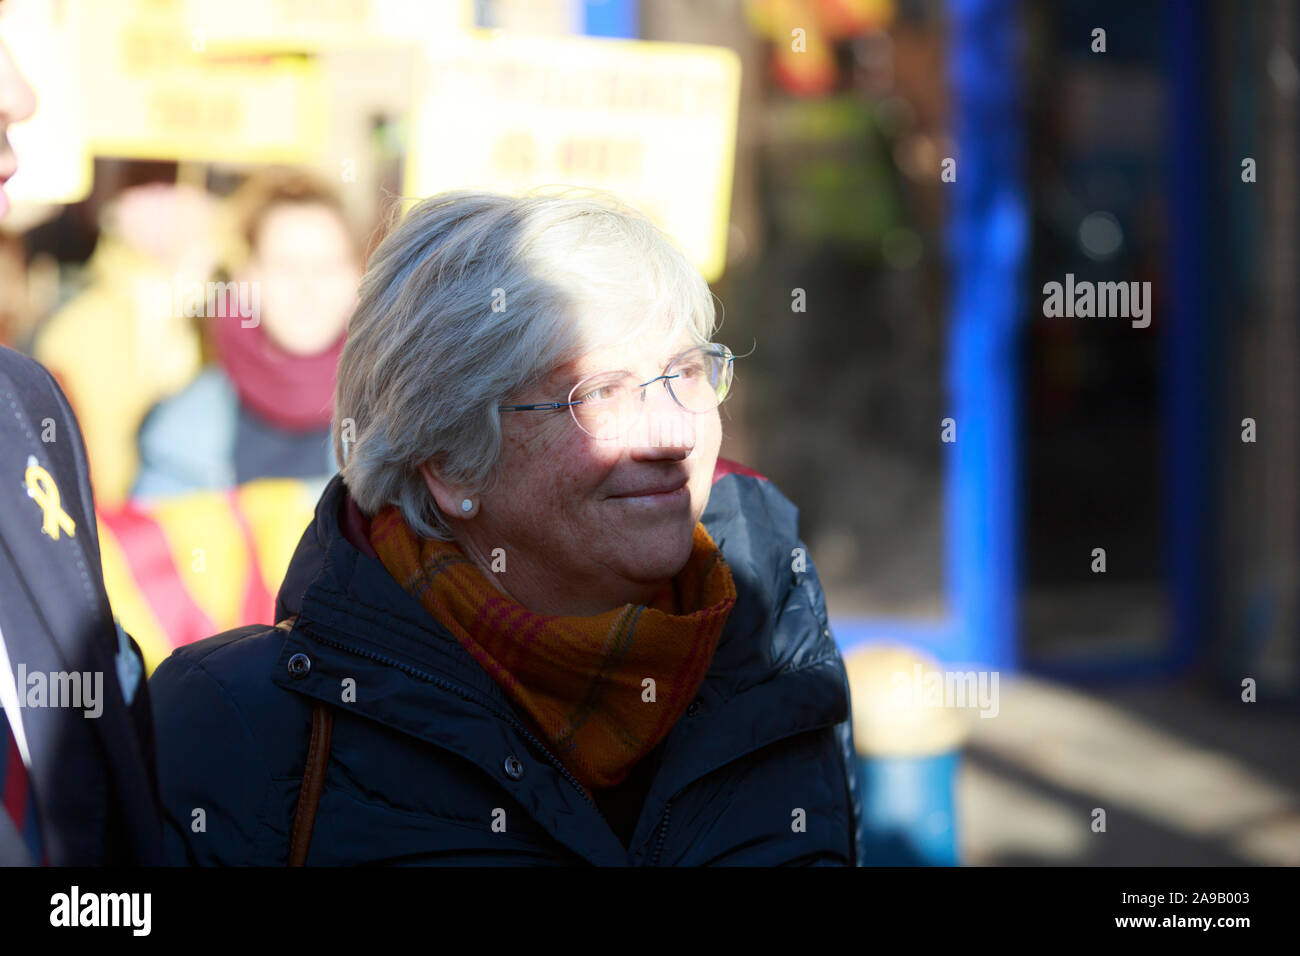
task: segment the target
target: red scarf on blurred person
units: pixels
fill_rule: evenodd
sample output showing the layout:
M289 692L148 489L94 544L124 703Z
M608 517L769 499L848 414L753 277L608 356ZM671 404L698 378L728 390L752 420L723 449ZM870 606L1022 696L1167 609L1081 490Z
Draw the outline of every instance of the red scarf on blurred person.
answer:
M273 342L260 324L244 328L238 313L227 310L226 316L207 320L215 323L215 344L219 361L236 388L241 403L252 409L260 418L288 431L307 432L326 427L331 421L338 362L345 342L345 333L326 351L312 355L298 355L282 349Z

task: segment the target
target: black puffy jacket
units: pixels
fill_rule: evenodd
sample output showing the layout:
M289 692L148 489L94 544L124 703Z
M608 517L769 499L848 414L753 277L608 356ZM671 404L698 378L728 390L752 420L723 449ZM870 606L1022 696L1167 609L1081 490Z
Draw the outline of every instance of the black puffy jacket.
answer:
M855 776L847 678L828 626L824 598L814 567L792 572L798 540L796 508L765 479L718 471L703 521L731 567L738 595L695 703L668 735L628 848L566 770L525 728L506 695L450 634L374 560L351 545L339 528L346 487L337 475L327 487L292 560L279 597L278 616L298 615L290 631L260 626L242 628L178 649L151 678L168 856L173 863L279 865L286 861L317 700L333 704L334 720L328 767L311 837L307 864L704 865L856 865L862 812ZM340 703L345 678L355 679L356 702Z

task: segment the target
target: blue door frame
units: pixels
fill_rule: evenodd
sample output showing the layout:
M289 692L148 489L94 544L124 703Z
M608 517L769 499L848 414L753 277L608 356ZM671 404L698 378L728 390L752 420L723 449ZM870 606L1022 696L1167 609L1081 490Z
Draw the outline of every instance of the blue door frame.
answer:
M1210 398L1218 388L1217 372L1209 359L1214 329L1210 320L1214 287L1209 281L1208 243L1213 233L1211 203L1215 190L1205 163L1213 148L1210 117L1209 64L1213 63L1209 10L1205 0L1166 0L1165 9L1169 106L1165 141L1168 176L1169 243L1167 250L1167 311L1159 328L1154 322L1149 332L1160 335L1162 432L1167 442L1160 478L1165 489L1162 538L1170 627L1163 647L1154 652L1057 661L1037 659L1025 662L1035 673L1054 678L1080 681L1166 678L1186 673L1202 655L1216 608L1209 573L1214 553L1213 462L1206 449L1233 436L1211 436Z
M1023 138L1018 93L1018 4L1013 0L952 0L949 61L958 172L952 191L949 243L952 295L947 389L958 441L946 446L945 555L950 617L936 621L850 620L835 622L841 647L892 638L916 645L945 662L977 662L996 669L1021 669L1062 680L1145 679L1184 674L1201 655L1215 608L1208 577L1214 552L1211 456L1205 452L1215 380L1211 361L1210 285L1207 276L1211 186L1205 160L1212 149L1206 64L1213 62L1206 0L1166 0L1170 102L1166 158L1170 173L1167 314L1160 329L1162 422L1169 443L1161 477L1166 490L1162 535L1171 626L1165 646L1154 654L1063 660L1024 657L1018 643L1019 370L1016 363L1017 323L1022 314L1028 214L1020 164Z
M1023 274L1028 233L1028 208L1023 181L1019 54L1020 26L1017 0L954 0L950 3L949 68L957 175L950 189L948 249L951 279L948 358L945 373L949 417L955 422L955 441L945 444L945 570L949 615L940 620L836 620L836 637L845 651L862 642L895 639L922 648L943 662L976 662L994 669L1013 669L1019 665L1016 637L1018 582L1019 380L1015 362L1018 327L1023 311ZM938 441L941 423L933 423Z

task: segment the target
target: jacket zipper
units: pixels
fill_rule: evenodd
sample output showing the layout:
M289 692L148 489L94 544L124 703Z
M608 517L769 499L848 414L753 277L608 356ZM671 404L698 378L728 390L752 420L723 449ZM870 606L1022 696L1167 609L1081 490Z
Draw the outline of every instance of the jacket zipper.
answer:
M659 835L651 862L651 866L657 866L666 838L672 801L670 800L665 805L663 818L660 827L660 831Z
M325 644L396 668L445 689L481 706L510 723L521 734L536 745L574 787L584 799L609 826L608 821L578 780L535 736L511 714L502 712L488 702L456 685L433 675L379 654L357 648L320 636L319 632L313 629L312 638Z

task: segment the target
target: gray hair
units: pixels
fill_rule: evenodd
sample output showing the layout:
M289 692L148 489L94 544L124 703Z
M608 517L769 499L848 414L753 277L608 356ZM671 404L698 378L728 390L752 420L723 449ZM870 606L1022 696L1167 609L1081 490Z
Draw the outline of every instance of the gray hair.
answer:
M419 464L432 461L443 480L486 491L494 483L501 450L500 404L536 385L587 349L661 328L670 339L685 333L702 345L717 331L714 298L705 281L676 244L643 215L603 193L510 196L460 189L418 202L374 251L363 279L338 369L333 422L334 452L348 490L363 512L371 516L389 504L399 507L410 528L423 537L451 540L451 529L420 475Z

